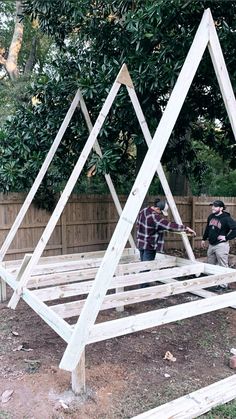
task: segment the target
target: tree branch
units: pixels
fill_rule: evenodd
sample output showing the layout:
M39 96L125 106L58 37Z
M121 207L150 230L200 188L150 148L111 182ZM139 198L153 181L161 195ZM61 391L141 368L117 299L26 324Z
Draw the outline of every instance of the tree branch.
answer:
M11 80L13 80L13 81L17 79L19 74L17 63L18 63L18 56L21 49L23 36L23 27L22 18L23 12L22 5L21 1L16 1L16 13L15 26L11 44L9 49L9 53L6 62L5 66Z

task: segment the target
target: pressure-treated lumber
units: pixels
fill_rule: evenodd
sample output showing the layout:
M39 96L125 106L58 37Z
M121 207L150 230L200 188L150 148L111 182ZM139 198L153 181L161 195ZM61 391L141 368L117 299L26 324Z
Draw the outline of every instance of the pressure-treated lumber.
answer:
M210 24L209 27L209 42L208 47L211 58L216 75L221 92L227 112L235 139L236 139L236 121L235 117L236 113L236 104L234 92L232 86L227 69L222 51L220 44L214 24Z
M172 194L167 180L163 168L160 162L157 167L157 173L163 189L166 198L170 207L173 216L176 223L183 224ZM135 90L131 88L127 88L131 100L133 105L142 131L146 142L148 146L150 146L152 139L147 123L135 91ZM181 232L182 240L188 256L190 260L195 261L195 257L191 246L189 242L187 234L185 232Z
M0 250L0 261L2 261L15 236L16 233L36 193L49 166L61 141L62 138L73 115L78 103L80 91L78 90L65 117L61 126L48 153L42 166L28 194L23 205L20 210Z
M91 343L112 338L115 337L124 335L160 325L166 324L175 321L214 311L223 308L227 307L235 302L236 295L236 291L230 293L200 300L181 304L161 309L138 314L124 318L114 320L104 323L95 324L92 328L87 343Z
M6 297L7 299L6 294L7 290L6 289L6 282L1 279L0 280L0 302L2 302L6 301Z
M183 276L200 274L204 269L204 264L201 263L192 265L188 265L185 267L179 267L170 269L156 270L151 270L148 272L139 272L142 262L141 262L137 271L139 273L128 273L125 275L117 276L113 277L108 289L112 289L137 285L144 283L150 283L156 281L161 281L161 278L172 278L183 277ZM90 280L91 281L72 283L74 284L66 284L52 287L48 288L43 288L36 290L32 291L38 298L44 301L48 301L60 298L66 298L71 297L77 295L82 295L88 293L92 286L94 281ZM129 291L127 291L124 293L128 295ZM235 281L236 274L235 272L234 277ZM141 292L140 288L137 292ZM149 267L147 262L147 267ZM154 291L152 287L152 291Z
M26 285L33 267L36 265L58 221L70 195L90 153L99 132L102 127L106 117L119 90L121 85L116 81L115 81L105 101L93 128L75 166L61 196L51 217L35 249L31 259L26 268L17 288L12 296L8 306L11 308L15 308L20 298L24 286ZM76 368L77 362L74 366L73 371Z
M213 408L219 405L224 404L236 398L236 375L234 375L200 389L170 402L136 416L132 419L189 419L196 418L211 410Z
M85 350L82 355L79 363L74 371L72 371L72 388L73 392L77 395L81 395L85 393L86 391L85 372Z
M110 281L113 275L128 237L130 233L155 172L160 162L163 153L187 94L199 64L208 42L208 29L210 13L205 12L177 81L149 148L125 206L112 237L100 267L98 271L94 285L88 297L73 334L61 362L60 367L70 371L75 369L88 338L90 330L96 319Z
M222 275L216 275L211 277L205 277L200 279L192 279L179 282L179 281L163 285L158 285L146 288L120 292L115 294L110 294L106 296L101 307L101 310L105 310L122 306L129 305L152 300L165 298L171 295L177 295L183 293L192 293L205 287L210 287L222 283L223 279ZM85 299L79 301L56 305L51 307L54 311L63 318L71 317L79 315L83 307L86 300ZM227 283L235 282L236 276L234 273L227 277ZM212 297L216 295L212 293Z
M76 261L82 260L85 261L96 258L98 259L104 257L105 250L98 250L96 251L86 252L67 254L62 255L44 256L39 258L38 265L49 264L56 264L61 262ZM2 266L8 269L20 267L22 260L8 260L3 262L2 261ZM136 255L139 261L139 253L137 249L129 248L124 248L122 254L122 258L128 256L133 256L134 258ZM161 257L170 257L170 256L162 254Z
M110 192L119 215L120 216L122 212L122 208L120 204L118 196L111 178L110 174L106 173L105 172L104 176L108 186ZM81 110L84 116L88 129L89 133L91 133L93 128L93 127L85 102L83 98L82 93L80 93L80 102ZM96 153L102 158L102 152L99 144L97 140L95 140L94 147L93 147ZM129 242L131 246L131 248L135 248L135 243L133 238L131 234L129 237ZM123 72L128 73L127 66L122 66ZM122 83L121 78L118 80L121 84Z

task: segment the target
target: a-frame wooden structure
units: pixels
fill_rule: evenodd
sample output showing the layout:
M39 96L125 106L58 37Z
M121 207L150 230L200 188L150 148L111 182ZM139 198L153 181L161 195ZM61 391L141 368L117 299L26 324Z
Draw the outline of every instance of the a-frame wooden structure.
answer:
M196 262L187 237L183 234L184 243L190 260L185 260L160 254L155 261L139 264L135 248L125 249L126 242L130 239L132 245L131 230L155 172L159 175L174 217L177 222L181 221L162 168L160 162L163 153L205 49L208 47L235 137L236 131L235 127L236 104L232 88L210 10L205 12L170 99L152 140L127 69L124 65L111 89L93 128L81 94L78 92L67 114L68 118L61 128L38 176L1 250L2 260L28 208L61 139L67 123L79 101L90 131L90 135L48 224L43 233L32 255L26 255L20 267L16 262L2 262L0 273L2 282L10 285L14 291L8 307L15 308L21 296L68 344L59 367L74 373L74 387L81 388L80 381L84 379L84 371L82 367L84 349L87 344L130 333L162 324L208 312L235 304L236 292L216 296L212 293L203 289L217 284L234 282L236 278L235 270ZM122 83L126 86L142 129L145 138L149 145L149 149L123 211L117 206L120 218L106 252L102 258L101 252L95 252L91 255L72 255L44 258L40 257L62 212L92 148L96 146L97 153L101 153L96 139ZM153 311L111 321L95 324L98 311L162 297L191 291L205 299ZM51 306L44 303L60 298L67 298L77 295L79 301L67 302ZM157 281L163 284L144 289L139 288L140 283ZM75 325L69 324L63 319L80 315ZM175 278L182 276L194 275L199 277L178 282ZM123 291L123 286L137 285L137 289ZM112 293L106 296L107 290L118 290ZM146 266L151 271L140 273ZM85 300L80 297L85 294L89 294ZM203 272L205 276L199 276Z

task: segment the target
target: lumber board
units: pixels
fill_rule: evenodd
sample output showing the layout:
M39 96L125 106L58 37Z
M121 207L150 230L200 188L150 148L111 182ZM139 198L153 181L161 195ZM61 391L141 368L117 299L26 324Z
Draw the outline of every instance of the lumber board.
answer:
M68 181L54 210L52 215L40 239L26 268L24 273L21 278L18 286L10 300L8 307L15 308L19 301L22 290L26 285L29 278L29 275L41 256L62 213L72 191L83 168L100 131L121 85L116 81L115 81L104 103L93 128L81 153L76 163ZM75 369L78 362L77 362L73 369ZM122 250L124 249L125 245L124 245ZM130 236L131 230L129 234Z
M204 290L199 290L191 291L191 293L197 296L199 296L203 298L207 298L210 297L215 296L218 294L216 293L208 290L202 289ZM160 279L160 282L166 283L170 283L175 282L178 280L171 278L173 279L169 279L165 278L167 279ZM231 305L228 307L235 309L236 309L236 305ZM231 281L229 282L233 282L235 281Z
M7 292L6 288L6 284L1 278L0 280L0 302L2 302L6 301L7 296L5 295L7 295L6 292Z
M159 281L160 282L162 278L166 279L175 277L181 277L189 275L199 274L203 271L203 266L199 265L194 265L192 266L188 266L184 269L185 268L176 268L160 270L155 270L147 272L138 273L134 274L130 274L114 277L109 285L109 289L120 288L126 286L131 286L138 285L143 283L147 283ZM92 286L94 281L85 281L87 282L69 284L36 290L32 291L38 298L44 301L49 301L54 300L60 298L66 298L71 297L77 295L81 295L85 294L89 292ZM150 290L154 292L153 286ZM136 290L140 292L143 290L142 289ZM128 295L128 291L124 292ZM236 275L236 271L234 277L234 279Z
M73 271L79 269L86 269L95 267L99 267L102 259L100 258L93 258L95 259L85 260L81 259L81 260L59 262L55 264L55 263L50 264L36 265L33 269L31 276L40 275L51 274L59 272L66 272ZM130 256L124 256L121 261L121 263L132 263L134 257ZM12 269L8 268L8 272L9 272L16 275L18 274L19 267L18 266L13 268Z
M95 258L101 258L105 255L105 250L97 250L99 251L84 252L78 253L74 253L62 255L44 256L39 258L39 265L57 263L67 261L75 261L83 259L83 260L87 260ZM135 259L139 257L139 253L137 249L129 248L124 248L124 249L122 253L121 261L123 256L134 256L134 260ZM17 266L15 265L20 266L22 262L22 258L18 260L10 260L2 262L6 268L11 268Z
M217 265L207 264L209 263L204 263L204 271L206 274L210 274L225 273L227 276L227 274L232 272L236 270L232 268L228 268Z
M50 149L36 178L16 218L0 250L0 261L2 261L13 240L18 229L37 191L48 168L51 162L60 143L62 138L73 115L78 103L79 99L79 90L77 90L73 100L56 136Z
M40 275L32 276L29 280L27 284L28 288L37 288L44 287L49 285L53 285L69 283L79 281L84 281L90 279L94 279L99 268L90 268L84 269L71 271L67 272L60 272L53 274ZM167 261L156 261L144 262L135 262L126 264L118 265L114 275L119 276L134 273L147 269L152 271L158 269L171 267L175 267L175 263L174 260Z
M227 307L235 303L236 295L236 291L233 292L208 298L196 301L176 305L161 309L138 314L124 318L114 320L107 322L96 324L92 327L86 343L92 343L131 333L169 323L175 321L196 316L202 314L210 312Z
M121 255L138 214L138 212L145 197L153 177L158 166L170 136L186 97L208 42L208 26L209 14L205 12L190 49L180 73L177 81L153 138L142 165L126 203L102 262L97 274L95 282L85 304L82 312L60 364L60 368L65 369L70 371L74 370L79 361L91 329L96 319L110 281L113 276Z
M126 305L129 305L151 300L163 298L184 293L192 293L205 287L210 287L220 283L224 280L221 275L215 276L198 278L180 281L171 282L171 280L164 285L154 285L151 287L126 291L113 294L106 295L100 310L104 310L118 307ZM86 299L82 299L82 300L58 304L51 307L57 314L64 318L76 316L80 314L85 303ZM227 280L230 282L235 282L235 273ZM213 293L209 295L216 296ZM165 282L165 278L163 278L163 282ZM46 297L46 298L48 302L48 297Z
M189 419L196 418L211 410L213 408L219 405L224 404L236 398L236 374L193 392L143 413L132 418L135 419Z
M117 211L119 216L120 216L122 212L122 208L111 177L109 173L105 173L104 176L115 205ZM93 128L93 127L85 102L81 92L80 97L80 104L81 110L84 116L88 129L88 130L90 134ZM103 157L102 152L102 151L98 142L96 139L93 148L98 155L102 158ZM135 247L135 242L131 234L130 233L129 240L130 245L133 250L136 246ZM123 75L128 73L128 70L126 66L123 66Z
M72 389L75 394L78 395L84 394L86 391L85 372L85 350L82 355L79 363L74 371L72 371Z
M23 289L21 297L50 327L60 336L68 343L71 336L72 330L70 325L60 317L43 302L38 299L31 291L27 289ZM0 267L0 273L1 277L4 277L4 281L9 284L14 291L18 284L16 280L9 275L1 265Z
M236 107L236 102L234 93L227 69L222 51L213 20L213 19L209 10L210 15L209 36L209 40L208 47L211 58L216 75L221 92L227 112L235 139L236 139L236 123L235 119Z
M31 291L27 289L23 289L22 296L23 300L46 322L64 341L68 343L71 337L71 326L59 316L49 307L44 303L34 296Z
M8 284L13 290L15 290L17 285L17 282L13 275L6 270L3 263L1 263L0 266L0 274L1 280Z
M181 217L176 206L174 198L172 194L161 163L160 162L157 168L157 173L163 189L164 193L169 205L173 216L176 223L183 224ZM152 139L146 120L141 107L137 96L134 88L127 87L128 92L133 105L142 131L148 147L150 146ZM195 257L186 232L181 232L181 235L185 249L190 260L195 261Z

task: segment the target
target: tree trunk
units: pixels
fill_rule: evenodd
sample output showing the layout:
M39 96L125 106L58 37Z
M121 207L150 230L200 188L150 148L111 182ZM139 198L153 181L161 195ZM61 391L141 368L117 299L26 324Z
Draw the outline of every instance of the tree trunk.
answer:
M148 149L146 143L144 142L141 143L136 145L136 152L137 150L136 159L136 166L135 171L136 177L140 169Z
M8 74L11 80L14 81L18 78L19 74L18 67L18 59L19 53L21 49L23 37L23 22L22 24L23 12L22 5L21 1L16 1L16 9L15 26L13 35L11 43L9 50L8 56L5 63L5 67Z
M180 196L186 196L191 195L191 192L188 180L187 179L184 175L176 173L169 173L169 177L168 175L169 181L169 186L173 195Z
M31 73L34 66L36 62L36 54L37 38L35 37L33 37L30 51L28 59L25 66L24 73L26 75Z

